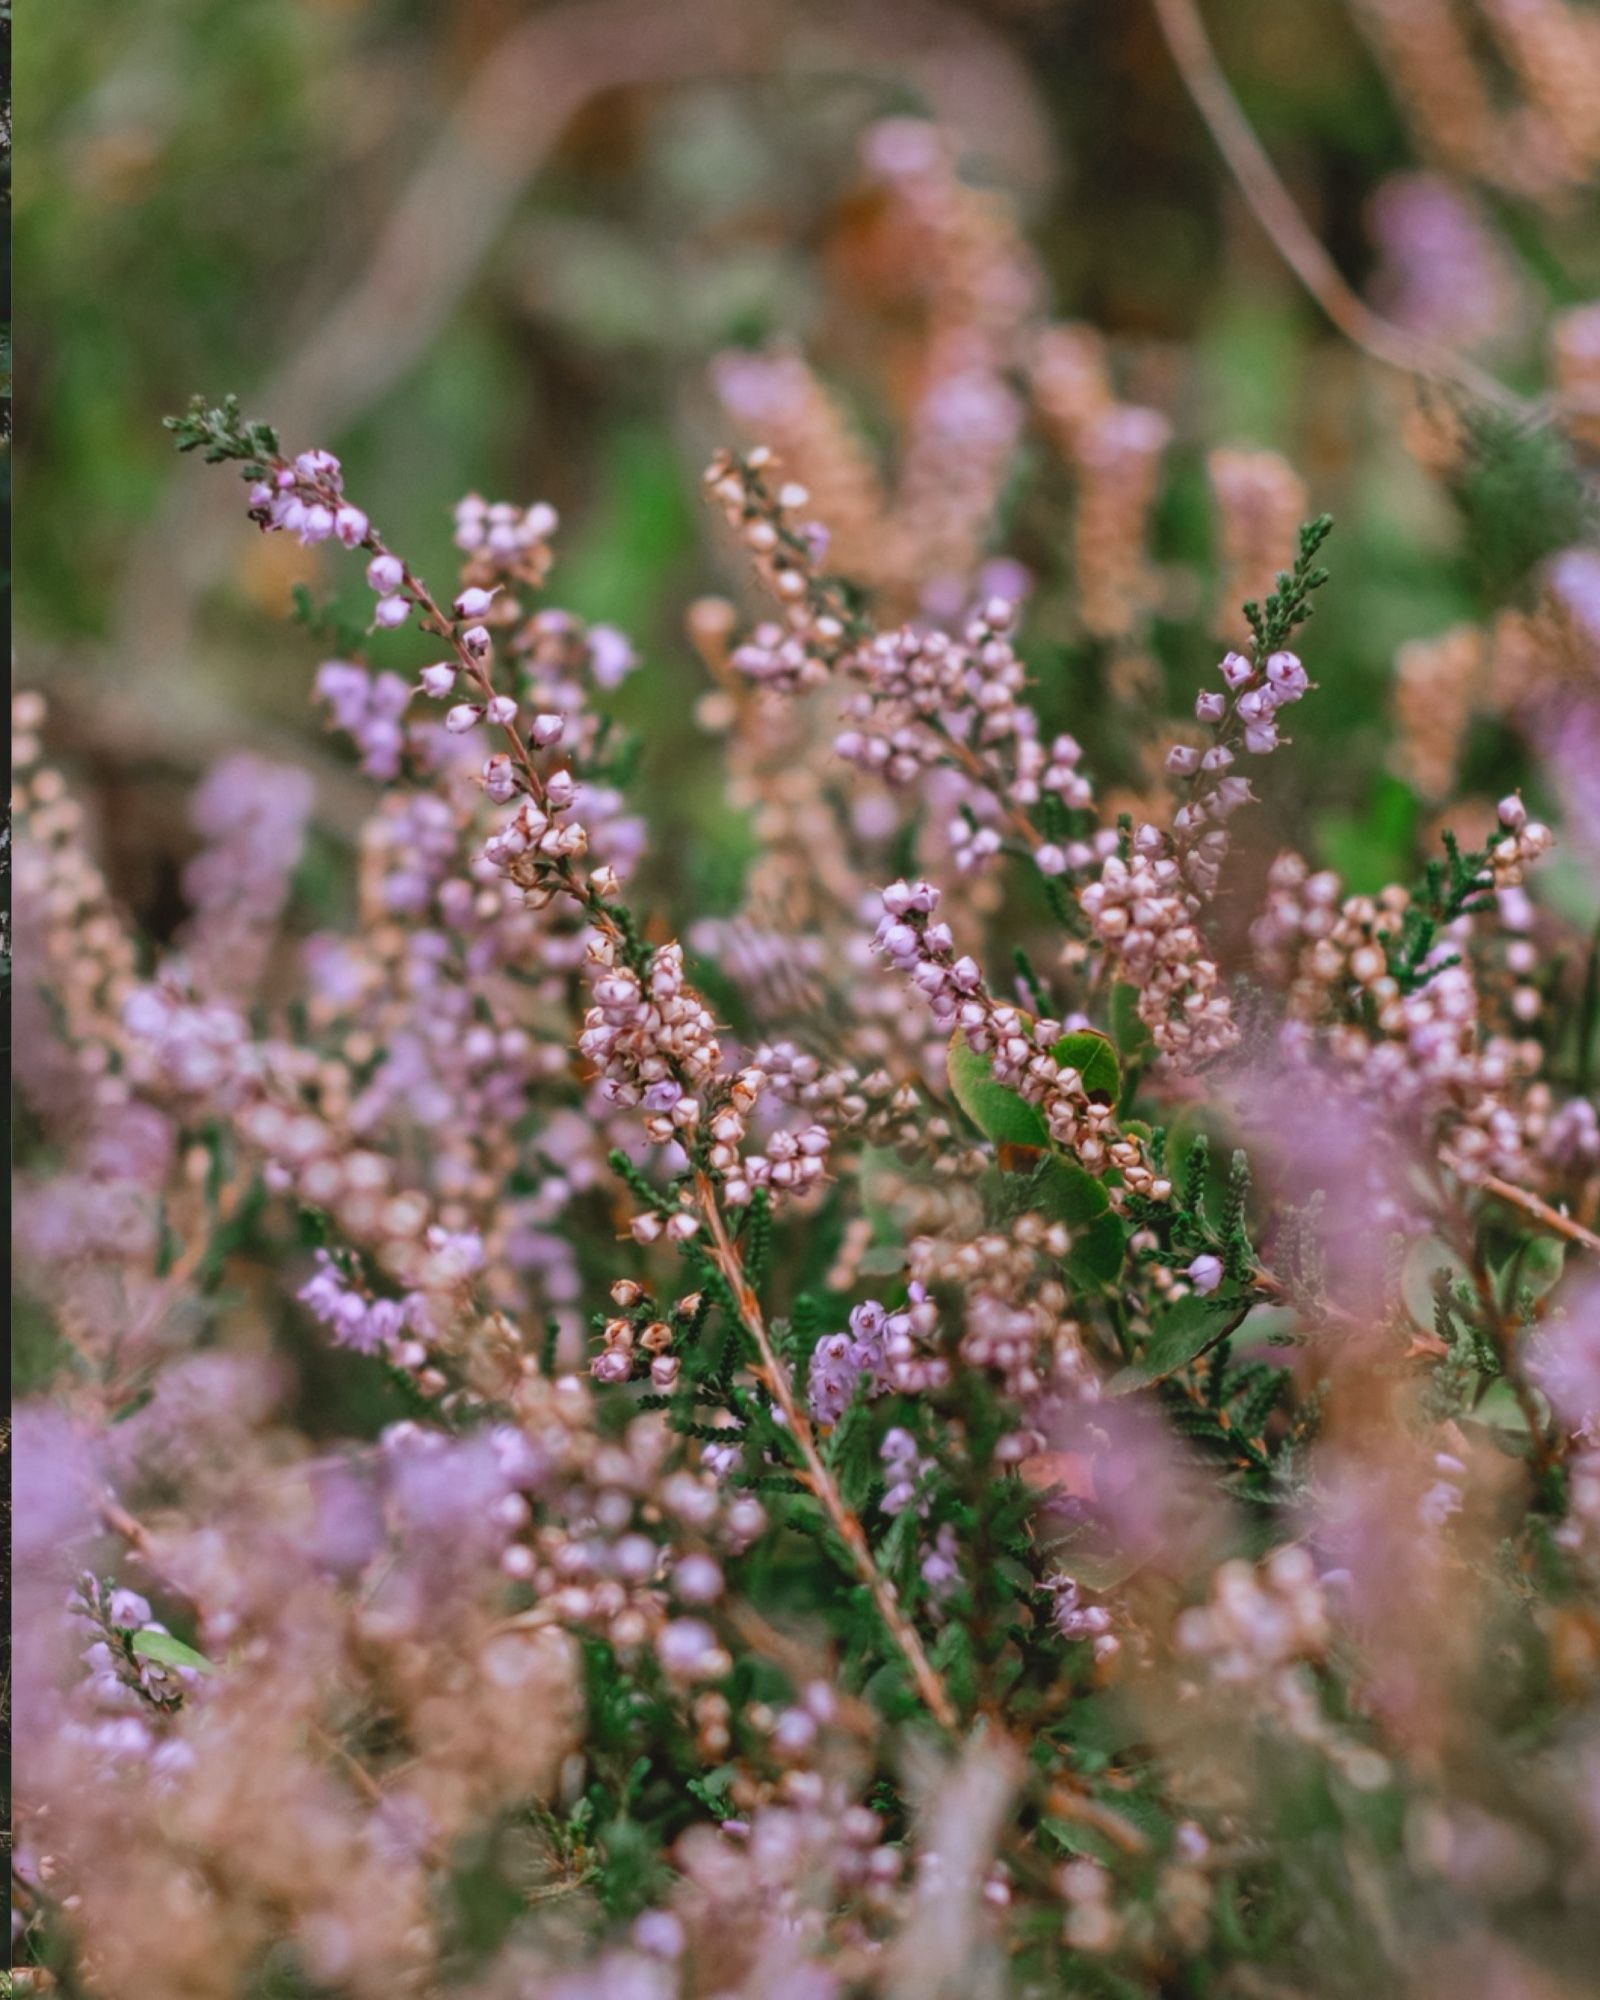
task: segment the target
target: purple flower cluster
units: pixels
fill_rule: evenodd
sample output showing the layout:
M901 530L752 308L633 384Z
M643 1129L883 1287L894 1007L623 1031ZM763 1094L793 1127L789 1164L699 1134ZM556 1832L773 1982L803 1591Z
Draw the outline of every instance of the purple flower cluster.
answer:
M301 453L291 465L282 466L267 479L251 485L249 496L252 513L266 528L293 533L308 547L335 538L347 548L360 547L371 531L367 513L345 499L340 461L329 451L316 449Z
M397 1355L406 1331L415 1325L424 1301L415 1293L401 1300L371 1297L356 1289L327 1250L317 1251L317 1272L296 1294L319 1322L328 1327L336 1343L362 1354Z
M342 661L329 661L318 669L315 684L316 695L328 705L332 724L350 737L359 754L362 771L381 782L390 782L398 776L406 739L402 721L412 693L405 681L392 672L374 672L362 666Z
M876 1301L867 1301L851 1310L848 1331L823 1337L814 1348L809 1367L809 1401L819 1423L838 1424L864 1379L871 1397L891 1391L920 1393L943 1386L949 1379L949 1362L941 1355L928 1352L926 1347L938 1328L938 1309L920 1284L911 1285L906 1306L892 1312Z

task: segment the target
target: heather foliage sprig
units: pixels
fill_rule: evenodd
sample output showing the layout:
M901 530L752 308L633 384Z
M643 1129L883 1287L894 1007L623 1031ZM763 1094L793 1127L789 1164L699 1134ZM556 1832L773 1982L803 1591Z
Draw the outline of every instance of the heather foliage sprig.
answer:
M1331 522L1314 518L1179 723L1151 722L1170 787L1115 799L1095 774L1096 715L1068 716L1030 660L1026 601L978 575L986 478L1015 437L1022 379L1076 468L1088 626L1129 634L1147 609L1141 523L1165 430L1108 400L1072 330L1026 338L995 304L1011 253L924 128L899 121L873 140L893 214L946 246L931 346L978 438L956 453L938 406L920 411L899 516L881 491L848 527L894 540L866 583L837 574L814 491L766 446L718 455L706 483L773 614L702 600L689 621L754 854L732 915L683 908L625 788L651 744L626 742L609 697L642 664L628 638L550 601L561 522L545 503L462 501L453 592L391 549L330 451L287 453L231 399L171 421L178 449L239 467L257 528L364 564L371 616L316 673L317 701L373 786L347 928L283 938L314 799L299 772L234 757L197 796L186 922L159 953L131 935L27 693L17 703L19 1009L31 1044L18 1244L53 1346L21 1422L19 1939L67 1991L237 1996L683 1997L1429 1990L1440 1946L1520 1952L1537 1903L1551 1968L1582 1947L1593 1874L1600 1126L1561 1062L1583 975L1524 882L1554 836L1511 794L1489 836L1372 895L1283 852L1240 939L1258 800L1243 773L1324 697L1298 652ZM862 484L795 370L764 362L742 376L845 505ZM332 1381L361 1416L335 1430L313 1404ZM1235 532L1229 572L1273 573ZM1529 1690L1511 1730L1497 1688Z

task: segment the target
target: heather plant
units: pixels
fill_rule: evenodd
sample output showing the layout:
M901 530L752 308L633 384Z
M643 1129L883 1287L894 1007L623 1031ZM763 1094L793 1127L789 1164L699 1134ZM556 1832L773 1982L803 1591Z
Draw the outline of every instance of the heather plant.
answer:
M477 2000L1209 1993L1580 1994L1591 1976L1600 1867L1600 1128L1593 1095L1600 952L1538 887L1555 834L1516 791L1441 836L1414 878L1358 894L1296 852L1261 853L1253 778L1318 753L1318 604L1338 590L1339 536L1280 457L1219 447L1207 463L1218 553L1178 715L1166 717L1149 657L1165 584L1149 547L1169 422L1123 396L1095 334L1052 322L1002 208L962 183L935 132L897 119L869 139L883 226L918 294L920 380L892 481L798 350L723 357L714 381L732 417L778 438L718 452L704 480L755 609L702 597L687 621L750 859L722 908L695 908L636 804L652 752L616 715L625 682L663 670L618 629L559 610L561 522L548 504L465 498L454 513L459 575L425 580L332 454L203 398L170 425L177 448L241 475L254 524L360 567L370 615L352 631L307 593L318 708L371 787L344 918L285 947L314 795L296 767L235 753L196 792L183 921L159 948L133 933L44 740L43 696L16 699L15 904L23 1121L16 1229L36 1378L17 1415L17 1942L34 1987L115 1999L459 1993ZM1400 664L1398 753L1444 808L1478 701L1524 733L1562 839L1593 849L1597 816L1571 733L1595 706L1595 565L1570 435L1449 404L1443 452L1471 531L1505 552L1507 501L1526 539L1485 624ZM995 554L1007 473L1026 425L1071 482L1075 638L1106 666L1104 701L1074 714L1055 653L1030 641L1027 571Z

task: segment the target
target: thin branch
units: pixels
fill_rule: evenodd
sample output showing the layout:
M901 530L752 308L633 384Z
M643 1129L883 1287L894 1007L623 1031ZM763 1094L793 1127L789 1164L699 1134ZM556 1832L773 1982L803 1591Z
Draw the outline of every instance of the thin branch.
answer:
M1484 1178L1479 1184L1486 1192L1518 1209L1551 1232L1579 1244L1593 1253L1600 1254L1600 1235L1516 1185L1493 1176Z
M1449 384L1483 402L1519 416L1533 417L1536 408L1469 360L1446 347L1416 335L1373 311L1347 282L1300 211L1241 108L1216 57L1195 0L1151 0L1161 32L1183 82L1253 214L1285 262L1335 326L1354 345L1381 364L1401 372Z

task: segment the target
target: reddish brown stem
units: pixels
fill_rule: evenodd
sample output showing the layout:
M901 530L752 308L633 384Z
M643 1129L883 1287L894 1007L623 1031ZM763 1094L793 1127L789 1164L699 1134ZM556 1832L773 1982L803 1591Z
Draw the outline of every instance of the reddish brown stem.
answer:
M696 1195L711 1238L713 1260L732 1292L741 1319L757 1348L767 1386L804 1461L808 1484L849 1552L858 1575L868 1590L882 1620L909 1667L919 1693L930 1714L945 1730L956 1731L959 1719L952 1700L927 1655L921 1639L899 1605L892 1584L879 1570L860 1522L844 1500L820 1452L808 1414L794 1392L788 1368L775 1350L761 1307L727 1231L714 1188L704 1173L696 1176Z

